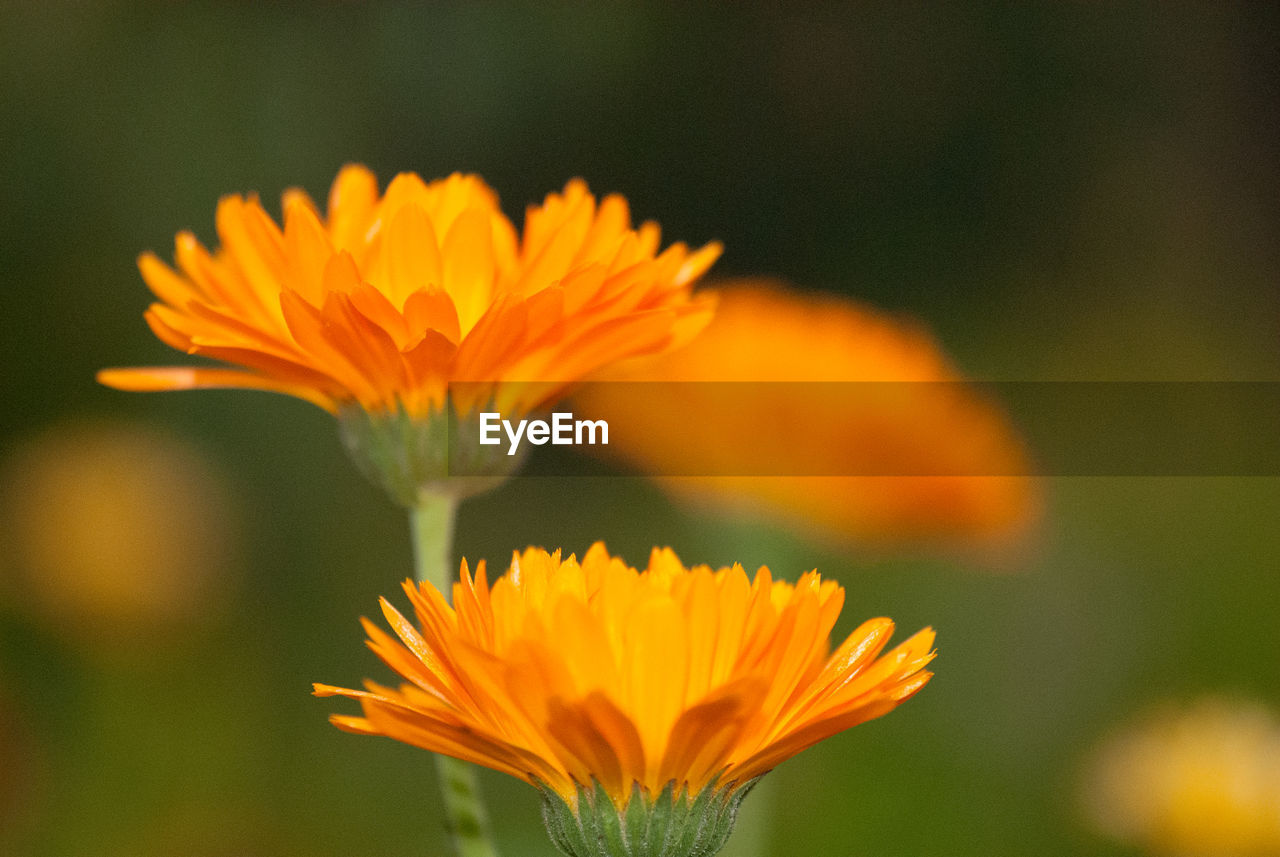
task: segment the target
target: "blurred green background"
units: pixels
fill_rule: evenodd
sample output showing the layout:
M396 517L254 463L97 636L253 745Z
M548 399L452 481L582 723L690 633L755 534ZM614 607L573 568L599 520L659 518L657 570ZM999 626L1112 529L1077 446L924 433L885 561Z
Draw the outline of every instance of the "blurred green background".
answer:
M417 4L32 4L0 2L0 274L4 281L0 623L0 854L246 857L446 854L428 755L395 743L340 734L325 721L336 702L309 697L310 682L386 678L355 621L411 572L405 520L344 460L331 419L301 402L242 391L135 397L95 386L96 368L182 362L149 334L140 316L149 299L133 261L146 248L168 257L174 232L188 227L209 244L218 196L256 189L271 206L293 184L321 198L341 164L360 160L380 175L478 170L499 192L512 217L575 174L628 196L637 217L659 219L669 240L724 241L720 275L768 273L914 315L930 325L970 376L992 379L1280 380L1278 14L1260 3L860 4L790 13L753 5L697 9L672 4L424 7ZM941 652L934 684L902 710L805 753L773 773L778 800L762 830L767 854L906 855L1139 854L1089 833L1078 812L1081 766L1095 740L1153 703L1224 691L1279 705L1280 479L1075 478L1049 480L1044 527L1024 557L997 574L962 556L854 553L804 543L788 533L683 514L648 482L621 478L521 478L462 507L458 549L498 564L529 543L580 551L599 538L634 564L665 543L690 562L765 564L790 577L815 566L850 590L839 635L870 615L892 615L904 631L934 624ZM123 584L61 576L31 565L12 540L19 526L54 526L74 503L32 491L32 469L82 460L56 484L99 491L94 508L111 510L146 466L94 467L130 426L175 474L162 519L136 525L190 561L127 565ZM531 788L486 773L498 837L508 854L551 855ZM86 560L112 569L113 540Z

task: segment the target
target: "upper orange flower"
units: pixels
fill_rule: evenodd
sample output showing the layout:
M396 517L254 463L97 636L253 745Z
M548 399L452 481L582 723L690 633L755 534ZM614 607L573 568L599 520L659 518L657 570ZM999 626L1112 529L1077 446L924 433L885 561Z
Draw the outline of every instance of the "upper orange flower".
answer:
M411 172L397 176L380 197L374 175L362 166L346 166L333 182L325 218L302 190L288 190L283 197L283 230L272 220L255 197L226 196L218 204L215 226L223 246L211 254L187 231L176 235L176 271L148 252L138 259L142 275L158 299L145 316L156 335L172 347L243 368L143 368L103 370L98 379L110 386L133 391L240 386L284 392L334 412L353 403L372 413L428 414L442 407L451 382L480 382L455 403L463 411L490 401L501 410L529 410L585 375L620 358L657 351L697 329L710 317L710 302L690 298L690 286L720 254L714 242L694 252L678 243L659 253L659 227L651 221L633 229L626 199L612 194L598 203L580 179L528 209L522 236L498 207L497 195L477 176L456 174L427 184Z
M832 654L828 638L845 598L842 587L809 571L794 585L773 579L765 567L751 581L741 567L686 569L670 550L653 550L647 571L631 569L596 543L580 562L532 548L514 557L510 571L490 586L481 562L473 580L464 561L452 608L431 584L404 583L418 621L417 629L384 599L382 609L399 642L365 619L370 647L408 682L396 690L368 682L364 692L317 684L315 693L360 699L363 717L333 716L333 723L355 733L382 735L492 768L550 789L576 806L579 786L591 789L598 781L617 807L625 806L636 784L653 799L669 783L693 796L708 786L736 789L821 739L890 711L926 684L934 634L924 629L881 658L894 624L884 617L864 623Z

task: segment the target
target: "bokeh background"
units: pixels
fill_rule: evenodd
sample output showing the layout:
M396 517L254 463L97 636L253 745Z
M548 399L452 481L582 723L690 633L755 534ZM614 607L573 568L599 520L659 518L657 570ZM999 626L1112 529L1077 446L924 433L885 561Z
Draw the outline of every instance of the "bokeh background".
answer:
M0 277L4 281L0 434L0 854L110 857L446 854L429 757L402 744L343 735L325 722L335 702L309 696L311 680L345 684L382 673L355 622L411 572L404 518L344 460L331 419L301 402L243 391L136 397L95 386L98 367L181 362L149 334L140 316L149 299L133 262L148 247L167 256L178 228L213 242L213 205L221 193L256 190L269 201L294 184L321 198L341 164L360 160L380 175L478 170L500 193L512 217L575 174L628 196L638 217L659 219L669 239L724 241L721 275L770 274L914 316L930 326L971 377L1005 380L1280 380L1280 133L1277 13L1260 3L862 4L784 12L765 6L612 5L214 4L0 3ZM1082 818L1081 773L1096 742L1154 705L1222 693L1280 706L1280 479L1064 477L1045 481L1045 518L1029 546L997 566L961 551L861 550L810 543L782 529L687 514L641 478L521 478L462 507L459 550L500 564L527 543L580 551L598 538L635 564L666 543L691 562L765 564L790 577L815 566L850 589L840 634L871 614L940 630L937 678L911 705L789 761L772 775L778 800L754 829L765 854L914 855L1117 855L1143 852L1093 833ZM531 788L486 774L499 841L508 854L551 855Z

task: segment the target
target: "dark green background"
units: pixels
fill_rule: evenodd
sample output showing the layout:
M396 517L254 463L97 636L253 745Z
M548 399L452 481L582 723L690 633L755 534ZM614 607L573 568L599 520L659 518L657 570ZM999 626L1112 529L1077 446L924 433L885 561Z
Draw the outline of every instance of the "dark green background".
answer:
M429 757L411 747L341 734L324 722L336 703L309 697L309 682L389 678L363 646L356 620L410 572L405 522L344 460L330 419L300 402L244 392L135 397L94 386L100 366L181 362L146 331L135 254L150 247L167 256L180 227L211 241L214 204L221 193L258 190L271 205L292 184L321 197L341 164L360 160L380 175L478 170L500 193L512 217L575 174L628 196L638 217L659 219L669 239L724 241L721 275L769 273L915 315L931 326L970 375L993 379L1280 380L1276 16L1259 3L859 4L802 13L732 5L695 9L671 4L423 7L415 4L49 4L0 2L0 277L4 278L0 442L6 449L52 425L101 416L159 425L188 438L223 470L247 525L239 584L209 619L152 641L144 655L102 658L27 610L18 585L0 589L0 686L27 761L0 818L0 854L110 857L445 854ZM522 478L462 509L459 548L497 563L528 543L580 551L598 537L635 564L656 544L671 544L689 562L767 564L788 577L815 566L850 589L840 633L872 614L940 630L936 681L912 703L780 767L766 853L840 855L1137 854L1088 834L1077 811L1081 763L1096 738L1154 703L1225 691L1280 704L1275 629L1280 621L1280 482L1274 479L1052 479L1043 535L1014 572L995 575L948 556L851 554L742 524L684 516L642 480ZM507 855L549 854L532 789L494 775L484 777Z

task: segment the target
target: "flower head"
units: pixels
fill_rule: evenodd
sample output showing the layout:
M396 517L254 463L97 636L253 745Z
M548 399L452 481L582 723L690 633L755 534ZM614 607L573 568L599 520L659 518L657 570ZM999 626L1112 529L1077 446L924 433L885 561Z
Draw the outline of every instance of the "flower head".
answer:
M177 349L241 368L143 368L103 370L98 377L104 384L132 391L242 386L291 394L334 412L351 405L369 412L425 416L441 409L454 382L470 383L461 410L491 402L503 410L530 410L568 385L619 358L658 351L705 323L711 304L690 298L690 287L721 252L714 242L694 252L678 242L659 253L659 227L651 221L633 229L626 199L613 194L598 202L580 179L528 210L521 235L501 211L495 194L478 176L457 174L428 183L411 173L400 174L380 196L373 174L362 166L346 166L332 184L326 216L298 189L283 196L283 229L275 223L255 197L227 196L218 203L216 225L222 247L210 254L189 231L177 234L174 270L149 252L138 259L142 275L158 299L144 316L157 337Z
M1039 504L1022 443L999 408L967 383L924 328L841 298L804 296L770 281L727 282L718 289L715 320L688 345L655 357L628 362L580 389L575 400L580 410L625 427L601 451L663 476L662 485L692 504L767 512L829 539L867 544L905 543L988 548L1016 542L1034 519ZM667 406L656 407L636 390L651 389ZM776 475L749 475L763 461Z
M365 620L370 647L407 682L395 689L368 682L364 691L316 685L317 695L341 695L360 700L363 716L334 715L333 723L354 733L382 735L502 771L537 785L565 807L625 808L634 800L685 803L708 789L726 799L777 764L826 737L890 711L928 682L934 633L925 629L881 657L894 625L884 617L865 622L833 654L828 639L845 597L842 587L809 571L795 584L774 580L766 567L750 579L741 567L686 569L670 550L653 550L647 570L637 572L596 543L580 561L532 548L514 557L509 572L490 585L482 562L473 578L464 561L451 608L431 584L404 584L419 625L415 627L384 599L381 608L397 639Z
M1280 718L1259 704L1207 698L1186 709L1167 709L1107 740L1095 754L1084 792L1086 809L1095 826L1114 837L1147 847L1152 853L1174 857L1272 857L1280 854Z
M694 334L710 318L711 301L690 296L692 284L720 254L718 243L692 251L679 242L660 252L659 226L649 221L633 229L626 199L613 194L598 202L580 179L528 209L522 235L499 209L496 194L477 176L456 174L428 184L412 173L400 174L380 196L373 174L358 165L342 169L331 188L326 216L298 189L283 194L283 229L274 222L255 197L226 196L217 204L216 227L223 246L211 254L187 231L176 236L176 271L149 252L139 257L140 272L158 299L144 314L153 332L170 347L237 366L103 369L98 380L126 391L237 387L284 392L338 414L343 438L357 465L401 503L413 506L425 490L465 495L488 487L518 466L519 460L478 446L475 428L467 421L480 406L515 416L550 401L573 383L616 360L659 351Z

